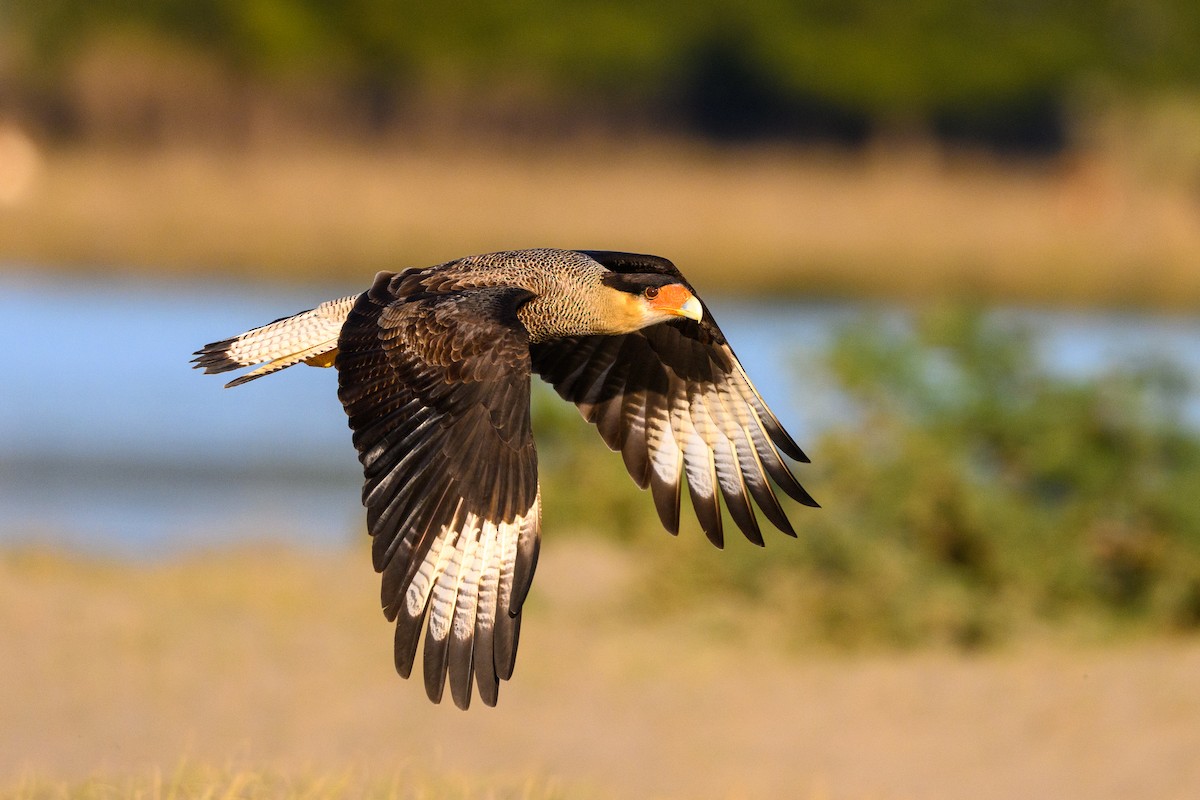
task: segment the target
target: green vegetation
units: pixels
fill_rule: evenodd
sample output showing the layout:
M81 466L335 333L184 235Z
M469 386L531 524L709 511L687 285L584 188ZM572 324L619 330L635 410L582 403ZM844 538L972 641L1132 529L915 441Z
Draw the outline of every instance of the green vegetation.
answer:
M399 0L179 0L91 3L80 0L9 0L7 18L19 41L16 72L43 82L93 43L117 37L141 36L207 55L244 80L338 86L357 94L374 123L387 125L412 95L491 95L525 110L548 106L659 125L681 124L718 137L765 134L828 136L853 142L880 128L906 130L923 127L945 137L981 138L1003 145L1043 147L1061 144L1063 117L1079 91L1096 82L1122 91L1195 85L1200 79L1200 7L1189 0L1088 4L1043 0L1008 3L961 3L950 0L909 0L897 3L758 0L754 2L658 0L616 3L605 0L432 4Z
M671 606L694 603L696 593L716 593L765 605L781 633L793 641L823 641L840 645L948 643L972 648L1036 629L1054 627L1087 636L1128 628L1166 632L1200 629L1200 509L1194 494L1200 483L1200 437L1181 420L1186 377L1165 364L1083 380L1056 377L1038 363L1029 333L972 309L927 312L907 334L885 324L863 323L844 332L830 351L827 366L845 393L851 418L808 448L816 463L800 472L804 482L824 504L822 511L794 508L800 542L770 536L765 551L733 539L726 554L701 545L695 530L684 530L684 542L666 542L641 498L608 488L626 482L617 458L601 466L568 455L568 478L557 477L547 504L565 517L579 503L615 509L604 531L616 537L634 533L657 554L653 567L666 573L646 591ZM560 466L564 456L554 452L546 465Z

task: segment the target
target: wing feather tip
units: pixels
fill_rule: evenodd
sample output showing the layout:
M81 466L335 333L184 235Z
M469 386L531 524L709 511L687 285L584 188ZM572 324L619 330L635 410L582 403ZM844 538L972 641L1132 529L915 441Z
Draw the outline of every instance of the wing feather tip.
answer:
M783 453L793 460L799 463L811 463L811 459L797 444L786 431L781 428L779 428L780 436L772 436L772 439Z
M397 672L403 679L409 679L411 676L421 631L424 620L424 614L413 618L407 612L402 615L398 615L395 625L394 642L394 664Z
M455 706L460 710L465 711L469 710L472 698L472 676L468 674L465 684L462 684L455 680L455 676L451 675L451 695Z
M745 537L749 542L758 547L765 547L765 541L762 535L761 530L756 527L751 529L748 529L739 525L739 527Z
M427 696L432 703L439 705L443 697L447 679L445 657L445 640L438 643L432 637L427 635L423 654L424 668L423 672L425 689Z
M265 373L254 373L241 376L226 383L223 388L231 388L242 385L263 376Z
M802 505L812 508L821 508L820 504L797 482L794 488L798 490L794 493L788 492L794 499Z

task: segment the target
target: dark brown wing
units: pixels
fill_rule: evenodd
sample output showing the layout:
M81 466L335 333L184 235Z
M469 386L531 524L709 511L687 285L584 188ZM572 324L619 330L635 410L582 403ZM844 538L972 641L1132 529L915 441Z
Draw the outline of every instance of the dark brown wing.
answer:
M338 345L339 391L366 476L363 492L376 570L382 572L382 601L387 618L396 622L395 657L398 673L409 677L424 619L428 613L423 659L426 690L432 701L439 702L448 676L455 705L468 708L473 674L485 704L496 704L499 680L511 677L516 652L521 607L536 565L540 520L535 449L529 425L530 364L527 333L516 317L516 308L531 296L522 289L492 288L400 297L402 277L381 272L370 291L359 297L343 326Z
M772 481L798 502L812 506L817 504L795 479L782 455L804 462L808 460L758 394L707 308L702 321L681 320L655 325L624 336L590 336L556 340L531 346L533 370L553 385L562 397L577 404L586 419L594 424L609 447L622 453L627 469L639 486L651 489L660 518L669 532L678 533L681 481L685 475L695 511L705 533L716 546L724 545L719 499L723 497L732 519L752 543L763 544L753 507L755 503L775 526L794 537L794 532L773 491ZM688 284L671 262L657 257L595 251L582 251L613 271L668 274Z

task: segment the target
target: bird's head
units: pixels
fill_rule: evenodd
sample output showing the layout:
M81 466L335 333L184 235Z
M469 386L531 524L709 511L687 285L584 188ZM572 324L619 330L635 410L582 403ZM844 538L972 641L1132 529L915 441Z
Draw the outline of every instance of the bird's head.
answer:
M680 318L701 321L704 311L701 302L688 287L669 276L658 274L632 274L610 273L603 277L602 302L606 305L605 317L613 326L613 332L630 332L658 323Z

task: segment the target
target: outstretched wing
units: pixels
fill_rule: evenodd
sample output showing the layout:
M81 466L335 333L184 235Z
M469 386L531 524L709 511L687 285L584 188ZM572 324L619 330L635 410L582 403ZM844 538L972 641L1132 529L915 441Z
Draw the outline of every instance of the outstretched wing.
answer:
M719 498L723 498L731 517L750 541L763 545L753 504L784 533L795 534L772 489L771 481L802 505L818 505L794 478L783 456L802 462L809 461L756 391L706 306L702 322L681 319L656 325L626 335L573 337L532 345L532 369L553 385L561 396L576 404L610 447L621 452L627 469L639 487L650 487L661 522L672 534L678 533L681 486L684 475L701 528L718 548L724 544ZM597 251L581 251L615 272L667 274L692 288L670 261L653 256Z
M527 333L516 317L516 309L531 296L522 289L494 288L405 296L400 286L405 276L382 272L349 313L338 342L339 395L346 410L366 479L363 491L376 571L382 572L382 602L387 619L396 621L395 662L401 676L410 675L424 619L428 616L423 657L426 691L435 703L441 699L448 674L453 701L464 710L470 703L473 675L485 704L496 704L499 680L512 676L522 606L536 563L539 543L540 513L535 451L529 420L530 364Z

